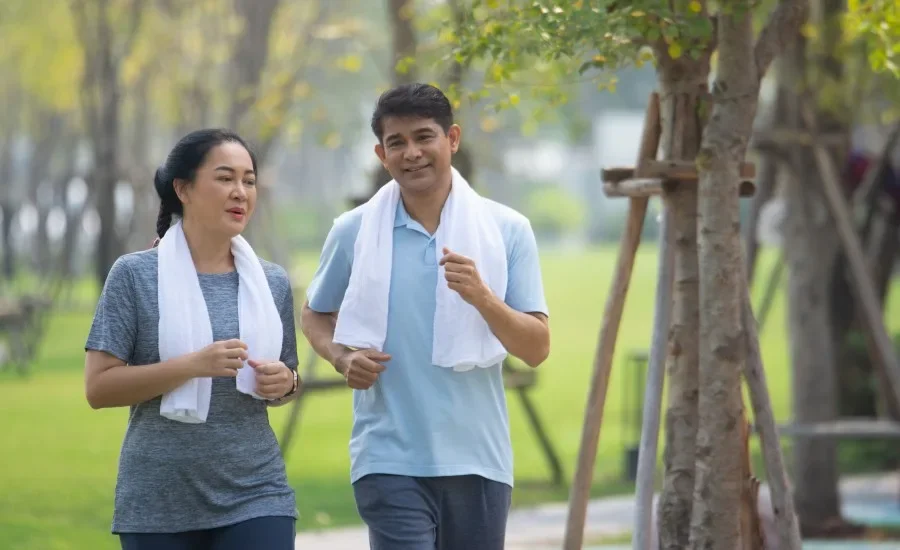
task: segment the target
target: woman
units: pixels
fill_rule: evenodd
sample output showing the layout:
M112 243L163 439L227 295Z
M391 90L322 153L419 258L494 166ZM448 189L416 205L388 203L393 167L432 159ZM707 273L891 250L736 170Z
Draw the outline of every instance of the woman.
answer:
M130 406L129 420L120 455L112 532L119 535L123 550L236 550L248 548L294 549L295 501L276 438L268 422L267 406L283 404L294 398L299 385L292 291L285 269L257 258L241 235L256 206L256 159L240 137L224 130L204 130L190 133L176 145L154 179L161 202L157 224L159 239L153 249L121 256L109 271L86 344L86 397L92 408Z

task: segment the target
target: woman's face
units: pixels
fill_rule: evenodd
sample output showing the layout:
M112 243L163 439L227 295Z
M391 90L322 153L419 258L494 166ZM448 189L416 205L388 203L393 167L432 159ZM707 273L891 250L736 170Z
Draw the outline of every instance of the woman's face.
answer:
M231 238L242 232L254 210L257 196L256 178L251 157L247 150L239 143L225 142L210 150L203 164L197 169L193 184L186 184L180 180L176 180L176 191L184 207L184 217L186 222L213 234Z

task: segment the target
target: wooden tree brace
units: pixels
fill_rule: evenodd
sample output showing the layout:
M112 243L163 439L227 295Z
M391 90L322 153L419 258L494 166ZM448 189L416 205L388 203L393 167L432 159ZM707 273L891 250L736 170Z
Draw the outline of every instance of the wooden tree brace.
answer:
M657 178L682 182L697 182L699 177L695 162L690 160L667 160L645 159L640 162L637 168L631 167L614 167L602 170L602 178L605 183L613 183L636 177L645 178ZM755 164L746 162L740 166L740 179L753 180L756 176Z
M648 197L661 195L664 190L671 193L679 184L691 184L696 182L668 180L656 177L657 178L629 178L614 182L604 181L603 190L607 197ZM739 196L748 197L755 195L756 185L752 180L741 180L739 187Z
M665 191L671 191L679 184L696 184L699 176L694 162L689 160L664 160L646 159L641 161L637 167L615 167L601 170L604 192L609 197L647 197L660 195ZM739 189L740 196L745 197L752 196L755 192L755 165L751 163L742 163L740 170L741 183Z

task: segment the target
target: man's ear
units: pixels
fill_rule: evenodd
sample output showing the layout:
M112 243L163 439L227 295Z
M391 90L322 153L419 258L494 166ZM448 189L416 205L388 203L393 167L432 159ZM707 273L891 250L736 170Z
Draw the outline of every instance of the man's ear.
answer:
M459 149L461 138L461 128L458 124L453 124L448 130L447 134L450 142L451 148L452 153L456 153Z
M385 163L386 155L385 150L382 144L378 142L374 148L376 154L386 169L387 167Z

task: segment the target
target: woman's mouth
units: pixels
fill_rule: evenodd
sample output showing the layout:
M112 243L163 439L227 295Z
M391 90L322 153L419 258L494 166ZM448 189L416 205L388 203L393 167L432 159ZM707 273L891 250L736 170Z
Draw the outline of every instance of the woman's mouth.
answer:
M234 219L239 221L243 220L246 213L243 209L239 208L233 208L226 211L231 214Z
M430 165L425 165L418 167L414 167L405 169L406 172L413 173L419 172L429 167L431 165L429 164Z

